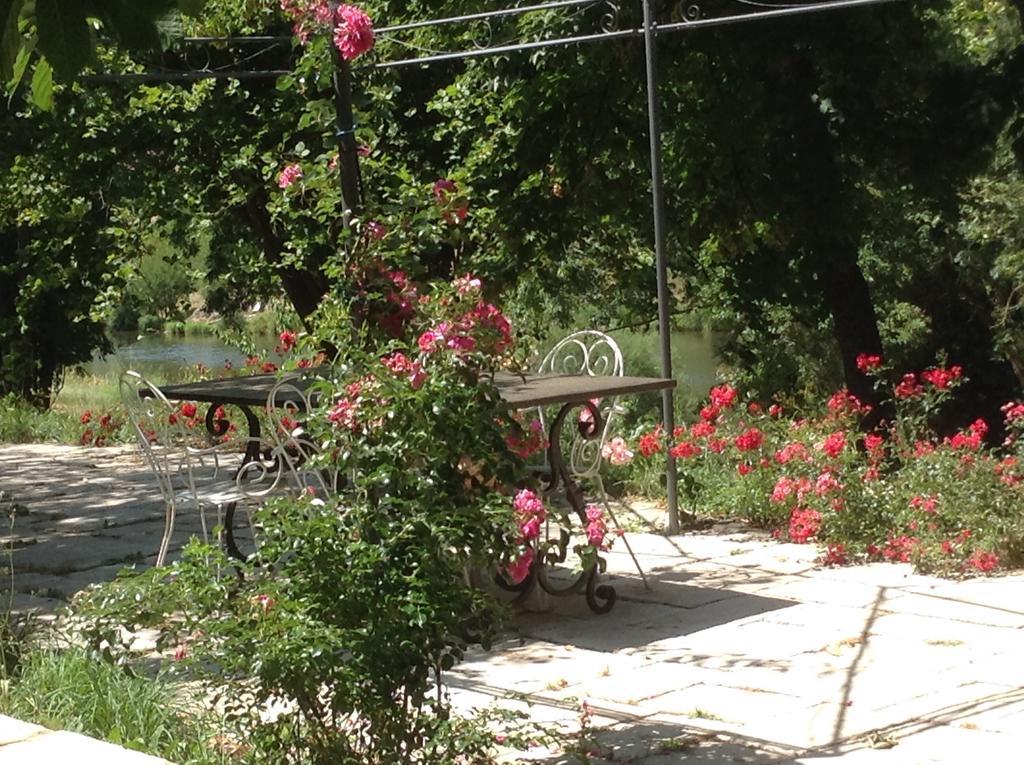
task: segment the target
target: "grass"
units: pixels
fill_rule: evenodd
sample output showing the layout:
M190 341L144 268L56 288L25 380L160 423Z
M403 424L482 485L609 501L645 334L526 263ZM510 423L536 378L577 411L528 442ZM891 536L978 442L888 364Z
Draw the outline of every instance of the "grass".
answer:
M64 383L56 397L54 403L55 409L79 414L84 411L108 411L120 405L120 397L117 378L90 374L69 373L66 377Z
M70 730L164 758L181 765L210 765L229 762L231 758L215 746L223 733L219 720L206 710L191 707L176 697L173 687L162 676L152 679L135 675L125 668L96 660L80 647L61 650L37 648L23 657L6 687L0 686L0 698L5 714L56 730Z
M0 398L0 443L30 443L39 442L76 443L81 435L81 426L76 415L68 410L53 409L46 411L41 411L13 396Z

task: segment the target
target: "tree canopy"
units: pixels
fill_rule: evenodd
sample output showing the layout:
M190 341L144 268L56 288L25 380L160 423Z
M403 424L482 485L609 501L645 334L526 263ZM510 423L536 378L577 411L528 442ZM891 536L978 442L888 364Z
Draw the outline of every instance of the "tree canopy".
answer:
M63 265L98 250L96 284L68 314L68 322L96 318L132 258L133 226L159 225L183 251L207 242L211 307L226 308L282 288L304 317L310 317L323 294L348 285L352 259L372 259L428 278L472 271L503 287L514 315L534 327L585 310L596 324L648 322L655 318L642 46L628 39L394 70L352 66L364 208L351 231L342 226L328 38L261 51L260 66L293 70L280 79L163 84L87 83L59 86L52 116L31 105L31 88L22 83L2 117L17 135L54 130L53 143L5 145L0 171L18 178L33 200L7 207L0 228L21 254L63 245L52 257ZM919 364L942 353L974 372L975 384L962 392L992 408L1020 390L1019 215L1022 35L1020 8L1008 0L929 0L659 37L671 262L677 307L703 316L724 332L726 354L763 395L843 384L868 401L874 393L855 363L859 353L883 353L897 364ZM291 25L275 1L210 0L200 16L180 28L194 34L287 34ZM114 53L113 17L92 10L99 24L97 58L104 71L136 72L157 61L166 69L187 69L197 53L168 39L160 55ZM533 13L493 25L494 35L529 39L597 26L605 9L594 6L577 11ZM480 30L470 27L419 29L401 42L378 39L377 60L469 45ZM363 6L378 26L491 8L488 2L380 2ZM248 54L226 45L210 45L200 52L210 70L235 64ZM76 214L75 198L105 210L103 227ZM40 193L59 181L61 202L42 205ZM639 22L640 7L623 6L622 26ZM291 165L302 175L281 187L280 173ZM672 21L675 4L658 3L658 18ZM158 19L170 3L151 3L146 19Z

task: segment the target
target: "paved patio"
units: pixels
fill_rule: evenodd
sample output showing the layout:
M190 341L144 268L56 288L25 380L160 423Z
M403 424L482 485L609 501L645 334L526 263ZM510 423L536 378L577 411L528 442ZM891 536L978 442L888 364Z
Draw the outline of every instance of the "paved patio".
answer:
M518 613L504 638L491 652L476 651L448 675L452 700L462 709L498 703L528 709L534 718L578 730L581 699L592 708L597 741L595 763L822 763L839 760L845 765L915 765L919 763L1017 763L1024 746L1024 664L1018 659L1024 628L1022 575L956 582L913 574L907 565L878 564L834 569L815 568L813 546L781 544L741 527L721 525L706 532L671 536L636 532L629 535L652 584L645 590L622 547L609 554L609 572L620 598L609 615L589 614L581 597L552 600L548 611ZM161 503L146 471L131 450L41 446L0 446L0 512L14 512L15 606L51 610L88 583L111 578L125 563L152 563L162 528ZM544 763L573 762L567 755L537 749L528 756ZM194 519L181 519L175 546L199 528ZM651 521L651 511L632 514L631 526Z

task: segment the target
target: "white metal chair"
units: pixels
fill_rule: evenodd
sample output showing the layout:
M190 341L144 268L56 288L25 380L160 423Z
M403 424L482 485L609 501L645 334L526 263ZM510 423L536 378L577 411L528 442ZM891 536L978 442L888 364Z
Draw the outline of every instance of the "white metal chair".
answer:
M156 562L157 567L164 564L173 532L176 513L180 507L193 506L199 513L204 542L209 540L204 507L216 506L219 527L222 507L236 503L247 504L257 502L282 489L282 467L280 461L259 459L243 463L243 454L254 439L241 436L204 449L193 446L176 408L155 385L134 371L127 371L121 377L119 385L122 399L144 455L153 472L165 504L165 524Z
M622 377L625 373L621 351L613 338L606 334L595 330L581 330L564 337L546 354L538 368L538 374L555 374ZM573 479L579 483L588 482L594 487L608 515L621 531L621 526L611 507L601 476L604 445L610 440L614 418L623 411L617 404L617 398L613 397L595 403L603 421L600 433L594 438L586 438L578 428L567 428L562 432L570 440L562 454L569 454L568 469ZM623 534L622 539L645 586L649 588L646 576L627 538ZM547 434L548 428L544 411L540 409L537 414ZM585 409L580 416L585 418L592 415Z
M266 408L270 420L272 437L275 444L274 453L287 468L289 481L293 489L300 493L311 492L324 499L334 493L337 487L338 475L336 470L323 466L318 458L319 451L307 432L304 423L312 409L311 401L304 389L296 385L294 379L284 378L275 385L268 396Z

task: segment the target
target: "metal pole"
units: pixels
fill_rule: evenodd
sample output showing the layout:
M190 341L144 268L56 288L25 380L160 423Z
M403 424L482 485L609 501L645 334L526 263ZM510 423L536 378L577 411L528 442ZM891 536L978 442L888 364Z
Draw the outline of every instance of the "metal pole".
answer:
M659 88L657 74L656 28L650 0L643 0L644 30L650 145L652 196L656 264L662 377L672 378L670 307L667 265L665 251L665 220L662 168ZM678 533L679 527L676 463L671 454L666 453L666 484L669 518L669 533ZM662 414L666 443L671 437L675 426L674 415L673 393L670 388L662 391Z
M359 215L361 208L361 185L352 101L351 74L349 63L332 44L335 66L332 78L333 94L336 116L336 136L339 153L339 168L343 207L343 222L347 229L351 224L351 217Z

